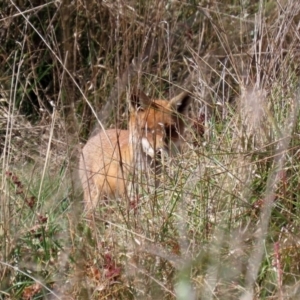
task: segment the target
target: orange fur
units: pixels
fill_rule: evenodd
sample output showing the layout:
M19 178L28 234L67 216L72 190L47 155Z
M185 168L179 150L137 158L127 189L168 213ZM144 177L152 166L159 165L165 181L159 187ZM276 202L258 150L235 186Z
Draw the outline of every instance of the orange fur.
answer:
M94 208L99 200L105 198L123 197L129 184L128 178L136 170L144 170L151 167L151 162L156 161L158 165L160 157L165 154L170 155L174 155L180 148L184 126L183 118L187 111L190 102L190 98L188 92L183 92L169 101L163 100L151 100L143 93L139 91L132 95L129 103L130 111L128 130L112 129L102 131L88 140L82 151L79 167L79 173L84 192L84 200L87 209Z

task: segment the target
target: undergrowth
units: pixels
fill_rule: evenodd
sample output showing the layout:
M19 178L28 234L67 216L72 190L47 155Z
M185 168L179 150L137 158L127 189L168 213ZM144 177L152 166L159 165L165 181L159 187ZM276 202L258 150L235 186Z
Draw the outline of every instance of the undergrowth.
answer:
M0 2L0 151L1 159L0 228L0 299L292 299L300 297L299 205L299 131L300 123L299 48L300 4L289 0L241 1L227 0L220 3L213 1L61 1L8 1ZM158 188L141 177L138 192L133 197L100 203L90 220L83 212L82 194L77 176L80 147L97 128L127 128L127 93L134 86L138 86L152 97L169 98L182 89L190 91L193 99L187 122L184 148L181 154L167 162Z

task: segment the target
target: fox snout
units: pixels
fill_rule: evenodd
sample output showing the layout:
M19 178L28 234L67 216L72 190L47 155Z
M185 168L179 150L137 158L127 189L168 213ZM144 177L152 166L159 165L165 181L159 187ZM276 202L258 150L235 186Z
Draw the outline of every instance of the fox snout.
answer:
M164 125L160 124L159 123L160 127L158 130L153 130L149 134L149 132L145 134L146 135L141 138L141 141L142 149L145 154L153 159L160 159L167 156L167 157L171 155L172 155L174 151L176 153L177 152L173 150L178 150L177 148L176 141L172 141L172 133L173 135L173 139L175 134L170 132L169 128L167 126L167 131ZM178 138L177 135L176 138Z
M164 156L169 154L168 148L165 144L161 143L157 146L157 144L152 145L147 138L143 137L141 141L142 145L142 149L145 154L150 157L158 159L161 158L163 154Z

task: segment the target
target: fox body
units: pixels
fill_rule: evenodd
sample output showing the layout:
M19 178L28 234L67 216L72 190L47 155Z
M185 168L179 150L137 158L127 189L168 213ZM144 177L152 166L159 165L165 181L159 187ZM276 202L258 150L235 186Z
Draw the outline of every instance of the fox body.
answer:
M180 148L185 125L184 118L187 112L190 101L190 95L184 91L169 101L163 100L152 100L140 91L131 95L129 102L129 115L128 130L113 129L103 130L91 137L83 148L80 159L79 170L79 174L84 193L84 201L87 209L94 208L100 199L123 197L130 182L129 178L138 170L145 170L149 168L154 168L159 165L161 157L165 155L174 155Z

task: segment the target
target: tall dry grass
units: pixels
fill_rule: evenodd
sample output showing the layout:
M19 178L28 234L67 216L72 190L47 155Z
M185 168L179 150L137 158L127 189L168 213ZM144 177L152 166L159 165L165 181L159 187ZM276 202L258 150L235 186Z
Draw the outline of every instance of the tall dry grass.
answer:
M0 100L0 141L1 163L0 225L0 298L7 299L270 299L299 299L299 159L299 19L300 4L295 1L225 1L221 3L208 1L47 1L8 1L0 2ZM80 146L92 132L102 126L127 128L126 94L129 88L137 85L152 97L170 97L182 88L192 91L194 100L190 113L184 152L166 164L161 186L156 190L150 182L143 183L135 198L101 204L92 222L87 222L82 212L82 198L76 175Z

